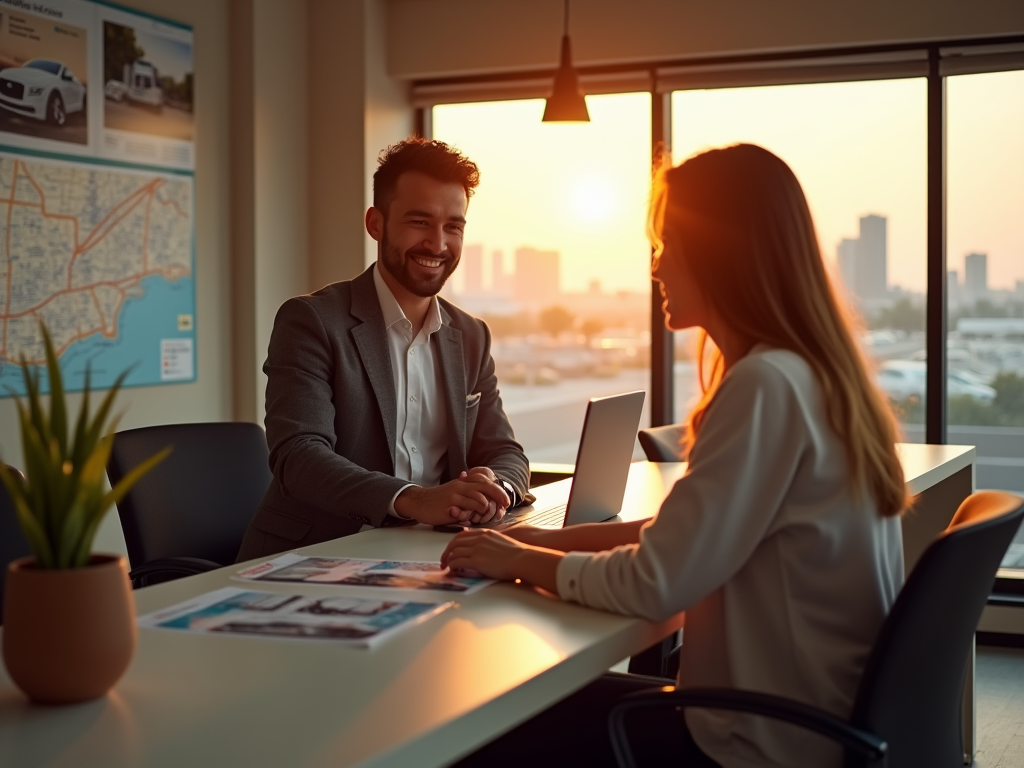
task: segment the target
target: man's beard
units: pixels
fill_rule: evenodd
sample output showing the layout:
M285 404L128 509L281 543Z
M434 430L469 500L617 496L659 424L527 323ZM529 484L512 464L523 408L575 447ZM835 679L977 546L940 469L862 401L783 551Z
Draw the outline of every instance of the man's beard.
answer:
M391 245L387 237L385 224L385 232L381 242L382 262L389 273L407 290L417 296L424 297L431 297L437 294L458 265L460 259L447 250L440 254L435 254L422 247L412 248L402 254L396 246ZM434 277L423 280L418 279L410 273L409 263L413 257L417 257L430 260L443 260L443 271Z

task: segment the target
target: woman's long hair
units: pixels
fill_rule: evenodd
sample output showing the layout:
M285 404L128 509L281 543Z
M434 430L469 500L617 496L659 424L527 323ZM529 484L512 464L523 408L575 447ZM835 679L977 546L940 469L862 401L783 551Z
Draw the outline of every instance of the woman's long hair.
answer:
M664 233L680 242L679 252L709 307L735 331L753 342L792 351L808 362L821 385L828 421L845 446L852 493L868 492L882 516L899 515L908 505L909 499L895 445L900 430L888 403L873 382L867 362L854 336L855 318L831 282L822 259L809 207L797 178L781 159L759 146L740 144L699 154L676 167L658 171L653 184L648 228L655 247L659 249ZM725 373L724 359L703 331L698 338L698 372L703 395L688 417L688 436L691 446L698 438L703 417Z

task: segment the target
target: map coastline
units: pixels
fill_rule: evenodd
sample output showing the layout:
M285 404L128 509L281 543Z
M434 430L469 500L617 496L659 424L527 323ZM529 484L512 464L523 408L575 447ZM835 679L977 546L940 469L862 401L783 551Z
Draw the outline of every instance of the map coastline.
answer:
M133 367L125 385L141 386L194 380L195 293L194 282L194 179L124 168L98 167L87 161L33 160L0 152L0 398L24 391L20 362L22 353L36 367L44 361L38 321L45 321L57 350L68 391L84 388L85 361L90 361L92 389L109 388L123 370Z
M117 318L118 331L115 338L106 337L98 332L73 344L59 359L68 392L82 391L86 366L91 369L92 390L107 389L122 371L133 367L123 387L151 386L160 382L160 342L164 339L191 339L195 343L195 331L182 332L177 329L177 315L192 312L194 297L194 281L192 275L170 282L160 276L146 277L141 282L141 296L127 298ZM11 397L11 389L19 396L24 394L22 367L6 360L0 360L0 398ZM45 367L39 367L44 393L49 390ZM194 373L191 378L179 380L172 383L187 383L196 379ZM154 323L154 317L167 318Z

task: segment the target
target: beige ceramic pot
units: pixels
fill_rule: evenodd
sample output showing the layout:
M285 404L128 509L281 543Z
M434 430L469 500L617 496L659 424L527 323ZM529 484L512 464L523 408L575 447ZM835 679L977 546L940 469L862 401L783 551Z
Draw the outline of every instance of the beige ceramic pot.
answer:
M88 566L76 569L43 569L34 567L34 558L19 559L9 564L3 609L3 656L10 678L34 701L54 704L80 702L101 697L118 681L130 663L137 640L134 604L125 558L111 555L93 555Z

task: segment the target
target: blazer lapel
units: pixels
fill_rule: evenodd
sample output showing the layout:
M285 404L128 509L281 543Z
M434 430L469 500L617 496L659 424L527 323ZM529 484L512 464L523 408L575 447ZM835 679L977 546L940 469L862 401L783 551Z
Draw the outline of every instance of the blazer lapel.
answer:
M395 463L397 410L395 390L386 330L373 279L372 267L352 281L352 314L364 322L352 328L352 335L380 409L393 467Z
M448 416L448 459L450 478L455 479L466 466L467 447L466 442L466 384L461 332L447 324L449 320L442 308L443 324L437 333L438 341L437 347L442 367Z

